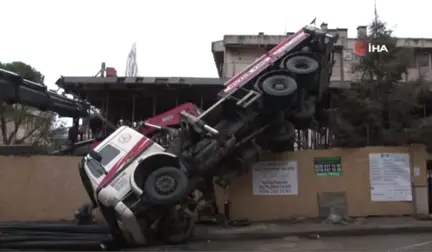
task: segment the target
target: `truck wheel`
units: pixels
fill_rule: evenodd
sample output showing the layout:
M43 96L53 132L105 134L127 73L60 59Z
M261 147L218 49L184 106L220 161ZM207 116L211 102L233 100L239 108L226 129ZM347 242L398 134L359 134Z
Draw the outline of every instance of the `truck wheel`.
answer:
M319 67L319 65L318 61L311 57L307 56L303 56L299 55L300 56L295 56L291 58L290 58L285 62L284 67L291 72L295 74L304 75L312 74L313 73L317 71Z
M148 198L151 201L156 204L171 204L179 201L183 199L187 193L188 183L188 179L185 173L178 169L179 168L166 166L157 169L150 174L146 179L144 183L144 193Z
M191 215L186 212L182 209L177 209L174 213L164 217L161 219L157 227L156 235L158 240L164 243L169 244L178 244L186 242L193 234L194 225L194 221Z
M272 75L267 78L264 79L261 84L260 87L264 93L270 96L278 96L276 97L287 96L293 94L297 89L297 82L292 78L286 75Z

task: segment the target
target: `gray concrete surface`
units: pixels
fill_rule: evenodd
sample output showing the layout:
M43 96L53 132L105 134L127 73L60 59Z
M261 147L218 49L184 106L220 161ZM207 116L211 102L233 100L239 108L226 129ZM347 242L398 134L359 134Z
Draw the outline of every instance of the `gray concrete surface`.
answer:
M243 227L228 227L228 228L209 226L196 226L194 241L218 240L222 241L244 239L269 239L280 238L290 236L308 237L312 235L318 234L322 237L339 236L354 236L384 234L417 233L432 232L432 220L420 220L410 217L379 217L375 218L353 218L343 221L335 223L330 223L325 221L301 219L301 220L272 223L258 223Z
M313 239L307 238L301 238L294 236L278 239L264 240L220 241L196 242L192 242L186 245L153 247L139 250L152 251L296 251L351 251L384 251L388 252L419 251L432 251L432 233L424 234L409 234L387 235L364 236L350 237L322 237Z

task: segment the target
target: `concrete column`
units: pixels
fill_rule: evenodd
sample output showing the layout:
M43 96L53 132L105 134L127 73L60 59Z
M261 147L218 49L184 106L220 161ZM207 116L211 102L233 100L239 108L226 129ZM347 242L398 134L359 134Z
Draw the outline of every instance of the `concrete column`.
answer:
M412 183L413 205L415 215L429 215L429 198L428 193L427 170L427 162L428 154L424 145L414 144L409 147L410 153L411 171Z
M360 40L361 39L367 38L367 26L358 26L357 29L357 36Z

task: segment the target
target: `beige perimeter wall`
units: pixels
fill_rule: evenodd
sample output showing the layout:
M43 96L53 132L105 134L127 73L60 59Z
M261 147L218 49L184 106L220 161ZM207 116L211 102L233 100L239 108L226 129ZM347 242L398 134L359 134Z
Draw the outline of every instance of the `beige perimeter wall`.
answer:
M399 215L414 214L416 210L416 200L426 201L424 197L420 199L413 195L413 202L372 202L370 196L369 153L410 153L411 168L420 167L420 175L411 171L414 195L415 188L423 188L427 187L426 164L426 158L427 154L423 146L416 145L408 147L372 147L356 149L337 149L314 151L302 151L290 153L272 154L265 159L297 160L298 168L298 184L299 194L290 196L252 196L252 172L242 177L238 178L229 190L229 198L232 202L232 218L250 218L254 220L264 220L285 219L295 216L318 217L318 193L345 191L348 205L349 216L391 215ZM77 206L89 201L83 188L78 174L77 165L80 158L74 157L39 156L22 157L0 156L0 183L2 187L0 193L0 220L71 219ZM338 156L342 157L343 176L323 177L317 177L314 172L314 157ZM222 202L225 195L219 192L218 199Z

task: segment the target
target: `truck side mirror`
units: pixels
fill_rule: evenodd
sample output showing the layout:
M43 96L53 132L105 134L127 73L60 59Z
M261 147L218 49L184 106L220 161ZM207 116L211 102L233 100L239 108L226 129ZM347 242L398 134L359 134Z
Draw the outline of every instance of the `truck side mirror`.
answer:
M93 150L92 150L89 152L89 156L93 159L100 163L102 160L102 156L97 152Z

